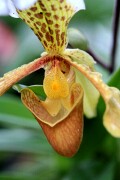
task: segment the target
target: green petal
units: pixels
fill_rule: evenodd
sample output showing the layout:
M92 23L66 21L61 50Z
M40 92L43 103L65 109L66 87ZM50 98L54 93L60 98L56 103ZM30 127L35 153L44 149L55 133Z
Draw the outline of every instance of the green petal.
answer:
M106 109L103 120L104 125L110 134L116 137L120 137L120 91L116 88L107 86L103 81L102 79L102 75L100 73L93 71L90 67L85 64L81 64L77 62L72 62L68 57L68 60L66 60L68 63L77 69L97 88L104 100L106 104ZM87 59L87 56L86 57Z
M84 114L89 118L95 117L97 113L97 107L96 109L98 102L99 98L99 94L100 95L98 91L88 79L80 72L76 70L75 69L76 75L76 79L78 83L80 83L84 91L84 96L83 100L84 106L83 105L84 109Z
M96 62L94 60L89 54L82 50L78 49L66 49L64 53L66 55L69 57L70 57L70 59L78 63L78 64L82 64L88 66L92 69L94 69L94 65Z
M89 118L95 117L96 115L96 108L98 101L99 97L99 93L98 91L88 79L79 71L75 70L76 74L76 79L78 83L80 83L84 91L84 100L83 98L84 106L84 114ZM65 52L65 54L69 56L72 60L73 61L80 63L78 64L83 64L90 67L92 69L94 69L94 66L95 62L92 57L87 54L87 53L82 50L76 49L67 49Z
M19 15L28 25L34 32L38 37L42 43L45 48L47 52L54 54L63 52L66 46L66 36L67 26L71 17L72 17L75 12L75 8L74 10L68 1L64 0L41 0L39 1L38 1L31 7L25 10L17 10L17 11Z

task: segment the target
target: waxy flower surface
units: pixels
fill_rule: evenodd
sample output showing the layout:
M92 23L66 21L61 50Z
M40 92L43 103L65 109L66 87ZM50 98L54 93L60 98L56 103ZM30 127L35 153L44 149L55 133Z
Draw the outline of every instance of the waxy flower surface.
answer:
M4 76L0 78L0 95L1 95L17 82L26 76L41 68L45 68L45 75L43 83L43 88L46 95L45 100L41 100L31 88L23 86L20 90L22 102L33 114L42 128L48 140L55 150L60 154L69 157L73 156L79 148L82 139L83 131L83 113L90 118L96 116L96 108L100 93L106 104L106 110L103 119L103 123L107 130L115 137L120 137L120 91L116 88L107 86L102 80L101 74L95 71L94 66L95 63L92 57L84 51L77 49L67 49L67 26L72 16L80 9L86 9L83 0L32 0L28 2L15 0L11 1L9 0L7 4L9 14L16 17L18 16L25 21L26 24L32 29L39 39L44 47L46 52L42 53L40 58L33 61L5 74ZM11 7L13 7L11 11Z

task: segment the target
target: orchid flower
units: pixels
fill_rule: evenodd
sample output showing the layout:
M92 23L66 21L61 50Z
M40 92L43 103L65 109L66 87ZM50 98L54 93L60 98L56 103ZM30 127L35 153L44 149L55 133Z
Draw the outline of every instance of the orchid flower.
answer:
M67 25L74 14L78 11L85 8L84 1L82 0L31 0L27 1L21 0L8 0L6 5L7 9L4 11L15 17L20 17L34 32L41 42L45 49L45 52L41 54L41 57L33 61L7 73L2 77L0 79L0 95L6 92L13 85L26 76L41 68L45 68L45 76L43 82L43 88L46 95L45 100L41 100L33 90L28 87L24 87L20 90L22 102L32 113L35 117L42 128L49 142L58 153L64 156L71 157L77 152L81 143L83 134L83 113L90 118L96 116L96 108L100 94L102 96L106 104L106 108L103 119L103 124L110 134L116 137L120 137L120 91L116 88L107 86L103 81L100 73L96 72L94 66L95 62L91 56L85 52L79 49L67 49Z

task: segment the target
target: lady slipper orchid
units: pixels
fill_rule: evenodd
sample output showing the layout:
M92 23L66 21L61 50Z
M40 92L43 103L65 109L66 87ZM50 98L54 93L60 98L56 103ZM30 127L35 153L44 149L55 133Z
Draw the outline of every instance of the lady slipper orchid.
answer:
M86 9L83 0L35 0L31 0L28 4L24 1L14 0L9 3L17 10L12 13L11 9L8 13L19 15L20 18L24 20L27 25L32 29L42 43L46 51L40 55L41 57L33 61L7 73L0 79L0 95L1 95L17 82L26 76L41 68L45 68L45 75L43 83L43 88L47 98L43 102L29 87L25 87L20 90L22 102L33 114L42 128L49 142L58 153L64 156L71 157L76 153L81 143L83 132L83 110L85 115L90 118L96 116L96 108L100 93L106 104L106 110L103 119L103 123L107 130L115 137L120 137L120 91L116 88L107 86L102 80L101 74L95 71L94 66L95 63L92 57L84 51L77 49L66 49L67 43L67 26L72 16L80 9Z

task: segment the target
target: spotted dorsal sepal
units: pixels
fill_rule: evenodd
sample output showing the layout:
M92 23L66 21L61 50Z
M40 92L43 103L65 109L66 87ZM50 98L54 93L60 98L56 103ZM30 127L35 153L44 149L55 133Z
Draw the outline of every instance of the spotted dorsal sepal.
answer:
M40 40L42 43L47 52L53 54L59 54L63 52L66 46L67 40L66 41L66 36L67 26L70 19L74 13L75 11L68 1L64 0L38 0L32 7L24 10L18 10L17 8L17 11L19 15L28 25L34 32Z

